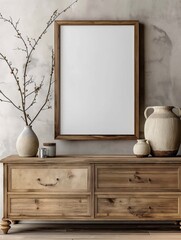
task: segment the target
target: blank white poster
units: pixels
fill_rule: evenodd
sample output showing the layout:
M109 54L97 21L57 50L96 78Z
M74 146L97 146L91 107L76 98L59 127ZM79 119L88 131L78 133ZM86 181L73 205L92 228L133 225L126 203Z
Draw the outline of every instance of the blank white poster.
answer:
M134 90L135 86L134 79L134 63L135 59L134 46L134 26L118 25L100 26L85 25L68 26L61 26L60 39L60 110L60 124L61 134L69 135L133 135L135 129L134 125L135 119L134 120L135 112L134 99L135 94Z

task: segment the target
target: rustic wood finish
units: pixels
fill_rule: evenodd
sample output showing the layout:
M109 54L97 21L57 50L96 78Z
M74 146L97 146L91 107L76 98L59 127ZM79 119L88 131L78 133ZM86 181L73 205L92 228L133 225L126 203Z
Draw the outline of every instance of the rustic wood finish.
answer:
M155 157L137 158L136 156L132 155L131 156L125 155L61 155L54 157L43 158L33 157L19 157L15 155L13 155L1 160L2 163L7 164L11 163L12 164L23 164L27 165L28 164L38 164L42 166L42 164L45 165L49 164L52 167L53 164L72 164L82 166L82 164L97 164L99 163L103 165L108 164L109 167L113 166L113 164L121 164L123 167L123 164L131 164L130 167L133 164L141 164L146 167L151 167L160 165L161 168L169 167L174 168L180 164L181 164L181 157L177 156L177 157L166 158L160 157ZM169 165L164 165L167 164Z
M179 167L171 168L164 168L164 175L163 172L163 168L158 166L152 168L152 166L146 167L142 165L140 166L133 164L130 169L130 165L113 165L108 167L107 165L103 166L101 165L97 165L96 170L96 191L119 191L122 189L125 191L145 191L145 189L149 189L149 191L161 191L166 190L175 191L180 188L178 180L179 178Z
M124 195L98 195L96 205L97 206L96 211L96 218L104 218L124 220L131 219L136 220L134 219L143 220L154 220L159 219L166 220L170 220L179 218L181 213L179 207L180 201L180 197L177 195L161 195L157 196L153 195L132 195L128 194Z
M8 214L10 217L19 218L36 217L38 214L38 217L42 217L50 215L51 218L52 214L54 216L60 218L58 219L72 218L90 216L90 203L89 196L78 196L60 195L52 196L50 197L46 195L41 196L31 195L32 196L18 195L19 196L10 195L9 199L9 203L11 207L11 210L10 208Z
M22 158L15 156L11 156L2 160L4 169L4 214L1 226L2 232L7 233L10 228L10 221L25 220L47 220L84 221L97 222L101 221L106 222L111 220L118 221L170 221L181 222L181 157L167 158L137 158L133 156L90 156L86 155L78 156L73 156L61 156L54 158L48 158L44 159L36 158Z
M12 223L8 220L2 219L1 225L1 229L3 233L3 234L7 234L10 228L11 228L10 224Z
M54 39L55 59L55 111L54 115L55 119L55 130L54 134L56 139L73 140L116 140L125 139L130 140L139 138L139 22L135 20L117 21L74 21L56 20L54 26ZM95 134L89 135L64 135L61 133L60 120L61 109L60 108L60 90L61 86L60 71L61 71L60 66L61 62L60 55L60 27L64 25L133 25L135 30L135 43L134 50L135 48L134 59L134 74L135 84L134 95L135 93L134 102L135 111L134 114L134 131L135 131L133 135L93 135Z
M59 191L64 192L71 192L86 191L84 192L90 191L90 186L88 186L88 176L90 173L89 167L79 166L80 167L56 165L53 169L51 165L46 167L38 166L33 168L30 164L29 166L25 165L13 166L15 165L10 165L8 174L10 179L8 189L10 191L36 191L49 192L53 191L55 192Z

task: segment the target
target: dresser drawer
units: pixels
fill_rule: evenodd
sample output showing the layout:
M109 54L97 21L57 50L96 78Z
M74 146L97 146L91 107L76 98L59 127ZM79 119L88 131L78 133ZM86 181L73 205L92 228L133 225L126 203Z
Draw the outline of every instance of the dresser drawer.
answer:
M105 166L97 165L95 169L96 182L95 183L96 191L104 192L105 191L120 191L121 188L125 191L148 191L146 190L153 191L161 191L159 190L167 191L165 190L173 191L180 190L180 183L179 172L180 172L178 167L173 167L171 168L167 166L154 166L156 167L150 166L138 166L132 165L131 167L126 165L122 166L116 165Z
M45 166L35 165L28 166L26 165L21 165L17 166L11 165L9 168L9 178L10 180L8 186L8 191L25 191L32 192L36 191L43 192L71 192L69 193L76 192L86 192L90 191L90 166L78 166L56 165Z
M41 196L32 195L30 196L20 195L15 195L11 196L10 194L9 201L9 209L8 216L11 217L20 217L24 219L31 217L36 216L36 218L42 218L42 216L51 216L50 219L58 217L58 219L63 219L71 217L71 218L82 217L86 217L90 216L90 197L88 196L81 196L61 195L49 196L45 195Z
M170 220L171 219L180 219L181 217L179 206L181 202L181 197L178 195L158 195L160 196L154 195L134 195L129 194L125 195L98 195L95 199L95 214L96 218L119 219L121 220L132 219L132 220L145 219L149 220L154 219Z

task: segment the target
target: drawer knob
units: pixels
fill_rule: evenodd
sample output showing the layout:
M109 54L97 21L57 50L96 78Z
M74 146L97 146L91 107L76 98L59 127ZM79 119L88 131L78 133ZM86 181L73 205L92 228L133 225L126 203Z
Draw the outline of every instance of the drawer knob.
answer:
M43 183L40 178L37 178L37 182L41 185L47 187L48 186L52 187L50 186L55 186L59 181L61 179L57 178L56 177L56 182L54 183Z
M144 217L146 215L151 213L152 209L152 207L150 206L140 209L136 210L134 210L134 207L129 206L128 209L129 213L139 218Z
M138 175L140 173L136 172L133 177L134 178L129 178L128 182L129 181L131 183L150 183L153 181L149 178L143 178Z

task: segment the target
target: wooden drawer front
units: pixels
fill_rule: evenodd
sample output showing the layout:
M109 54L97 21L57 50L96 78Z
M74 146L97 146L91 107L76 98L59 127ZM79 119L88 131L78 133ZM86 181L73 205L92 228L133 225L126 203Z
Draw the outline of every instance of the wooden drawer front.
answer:
M34 196L29 197L23 196L14 196L9 198L9 206L10 206L8 215L11 216L21 216L21 218L36 216L36 218L38 218L42 216L47 216L51 215L52 217L57 216L64 218L69 217L73 218L79 216L90 216L90 203L89 196L64 196L60 195L62 196L47 197L47 196L42 197Z
M103 218L114 219L119 218L120 220L129 219L134 219L132 220L141 219L158 219L163 220L176 219L180 219L181 215L179 211L179 207L180 197L177 195L165 195L159 196L151 195L147 195L137 196L129 195L109 196L103 195L97 197L95 205L96 207L96 212L95 214L97 218Z
M89 167L80 167L60 166L50 167L26 166L16 167L10 167L10 176L9 191L41 191L46 192L46 191L50 192L51 191L56 192L60 191L61 192L87 192L90 188L89 183L90 185L89 175L90 177L90 171Z
M130 165L128 168L124 167L114 166L108 167L96 166L96 190L101 191L106 191L104 190L113 191L119 191L119 189L130 190L130 189L135 190L139 189L139 191L144 191L148 189L151 190L155 190L168 189L172 191L179 189L179 173L178 168L171 168L173 169L165 168L155 168L151 167L143 168L134 167L130 168Z

